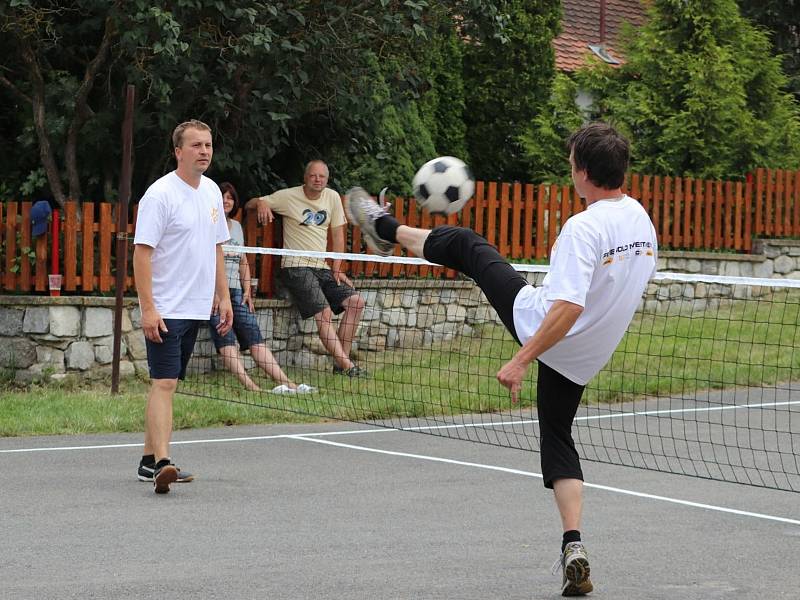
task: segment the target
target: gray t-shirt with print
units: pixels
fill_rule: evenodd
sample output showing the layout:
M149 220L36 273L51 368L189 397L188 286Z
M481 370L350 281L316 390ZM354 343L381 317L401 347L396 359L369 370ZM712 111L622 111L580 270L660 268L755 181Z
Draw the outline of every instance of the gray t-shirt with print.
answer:
M243 254L237 252L233 253L225 252L225 262L226 276L229 288L234 289L242 289L240 278L240 265ZM230 219L228 223L230 234L230 238L226 244L234 246L244 246L244 239L242 227L238 221Z

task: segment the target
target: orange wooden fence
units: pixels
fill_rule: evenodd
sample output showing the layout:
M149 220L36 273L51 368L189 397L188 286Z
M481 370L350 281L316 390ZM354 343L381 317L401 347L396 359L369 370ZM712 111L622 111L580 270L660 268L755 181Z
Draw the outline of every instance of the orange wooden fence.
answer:
M627 191L641 202L653 219L662 249L721 249L750 252L754 237L800 237L800 171L778 171L759 169L745 181L714 181L632 174L627 183ZM395 199L392 210L399 220L412 226L427 227L448 223L471 227L499 249L500 253L512 259L546 259L563 222L570 216L583 210L583 204L571 186L477 182L475 196L460 213L445 218L418 211L414 199ZM112 293L115 281L114 262L117 204L67 202L61 218L59 270L63 275L62 291L66 293ZM46 292L50 266L51 232L32 240L29 215L31 202L0 202L0 290L20 292ZM453 276L453 271L437 268L357 262L349 266L353 276ZM248 246L276 247L280 245L280 232L272 226L259 226L254 218L245 218L245 239ZM250 255L251 272L258 274L260 292L271 294L273 272L278 263L273 259ZM359 253L367 251L358 229L351 229L348 251ZM131 257L130 252L125 291L133 292ZM132 244L134 226L132 222L126 231Z

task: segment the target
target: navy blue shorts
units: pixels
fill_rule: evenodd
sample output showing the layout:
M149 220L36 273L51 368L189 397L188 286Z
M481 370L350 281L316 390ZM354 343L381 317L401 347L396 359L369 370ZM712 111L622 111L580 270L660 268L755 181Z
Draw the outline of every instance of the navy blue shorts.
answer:
M249 307L243 303L243 293L241 289L230 288L230 294L233 311L233 326L226 335L222 336L218 333L216 328L219 323L219 315L212 315L209 322L211 337L217 351L226 346L235 346L238 340L239 346L242 351L248 350L250 347L264 342L254 313L250 312Z
M184 379L187 366L192 354L199 328L203 321L186 319L163 319L168 332L160 332L162 343L153 342L145 338L149 371L151 379Z

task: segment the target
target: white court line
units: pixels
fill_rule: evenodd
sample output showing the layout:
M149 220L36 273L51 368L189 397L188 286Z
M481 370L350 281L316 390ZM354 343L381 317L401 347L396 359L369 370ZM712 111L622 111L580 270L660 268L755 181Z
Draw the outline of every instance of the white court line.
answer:
M330 436L399 431L391 428L377 428L324 432L314 432L303 434L279 434L275 435L172 441L173 445L205 444L280 439L291 439L325 444L375 453L478 468L537 478L542 478L541 474L522 470L444 458L379 449L336 442L319 438L323 436ZM792 519L688 501L585 482L586 487L627 495L705 509L720 512L776 521L800 526L800 520ZM58 451L66 451L142 447L143 443L117 444L7 449L0 450L0 454Z
M98 445L20 448L14 449L0 449L0 454L23 453L57 451L72 451L81 450L126 448L143 447L144 443L137 443L108 444ZM274 435L202 439L170 441L170 445L180 445L203 444L265 440L287 438L292 438L299 434L278 434ZM363 433L373 433L393 431L398 431L397 429L387 428L379 428L375 429L363 429L328 432L316 432L301 434L305 436L321 436L344 435Z
M170 444L177 445L232 442L256 440L275 439L300 435L317 437L366 433L380 433L392 431L420 431L465 428L489 428L507 426L514 426L538 423L538 419L521 419L508 421L469 423L458 423L443 425L414 426L402 427L386 427L328 432L315 432L303 434L281 434L270 436L261 436L173 441ZM800 404L800 400L779 402L757 403L741 405L731 405L708 407L694 407L679 409L658 409L643 411L632 411L602 415L596 415L576 416L574 421L592 421L635 416L650 416L662 414L675 414L685 412L707 412L753 408L761 408L793 405ZM142 447L144 443L127 443L86 446L43 447L14 449L0 449L0 454L51 451L64 451L94 449L113 448Z
M301 434L286 437L299 440L374 453L470 467L541 479L542 474L505 467L410 453L373 448L349 444L316 438L307 438ZM584 482L585 487L608 491L615 493L709 510L713 511L786 523L800 526L800 520L759 513L700 503L603 485Z

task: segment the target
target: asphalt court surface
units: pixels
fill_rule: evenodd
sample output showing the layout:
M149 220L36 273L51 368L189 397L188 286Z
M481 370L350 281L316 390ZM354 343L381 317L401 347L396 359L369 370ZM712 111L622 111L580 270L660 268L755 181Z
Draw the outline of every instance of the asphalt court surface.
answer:
M169 495L155 496L151 485L136 481L135 471L141 452L141 434L0 439L0 462L3 478L0 497L0 599L120 598L439 599L558 599L560 579L549 571L559 551L560 527L551 492L541 486L538 454L428 435L340 423L229 428L175 432L172 453L177 464L197 474L196 482L173 485ZM592 599L800 598L800 495L587 461L583 536L589 550L595 588Z

